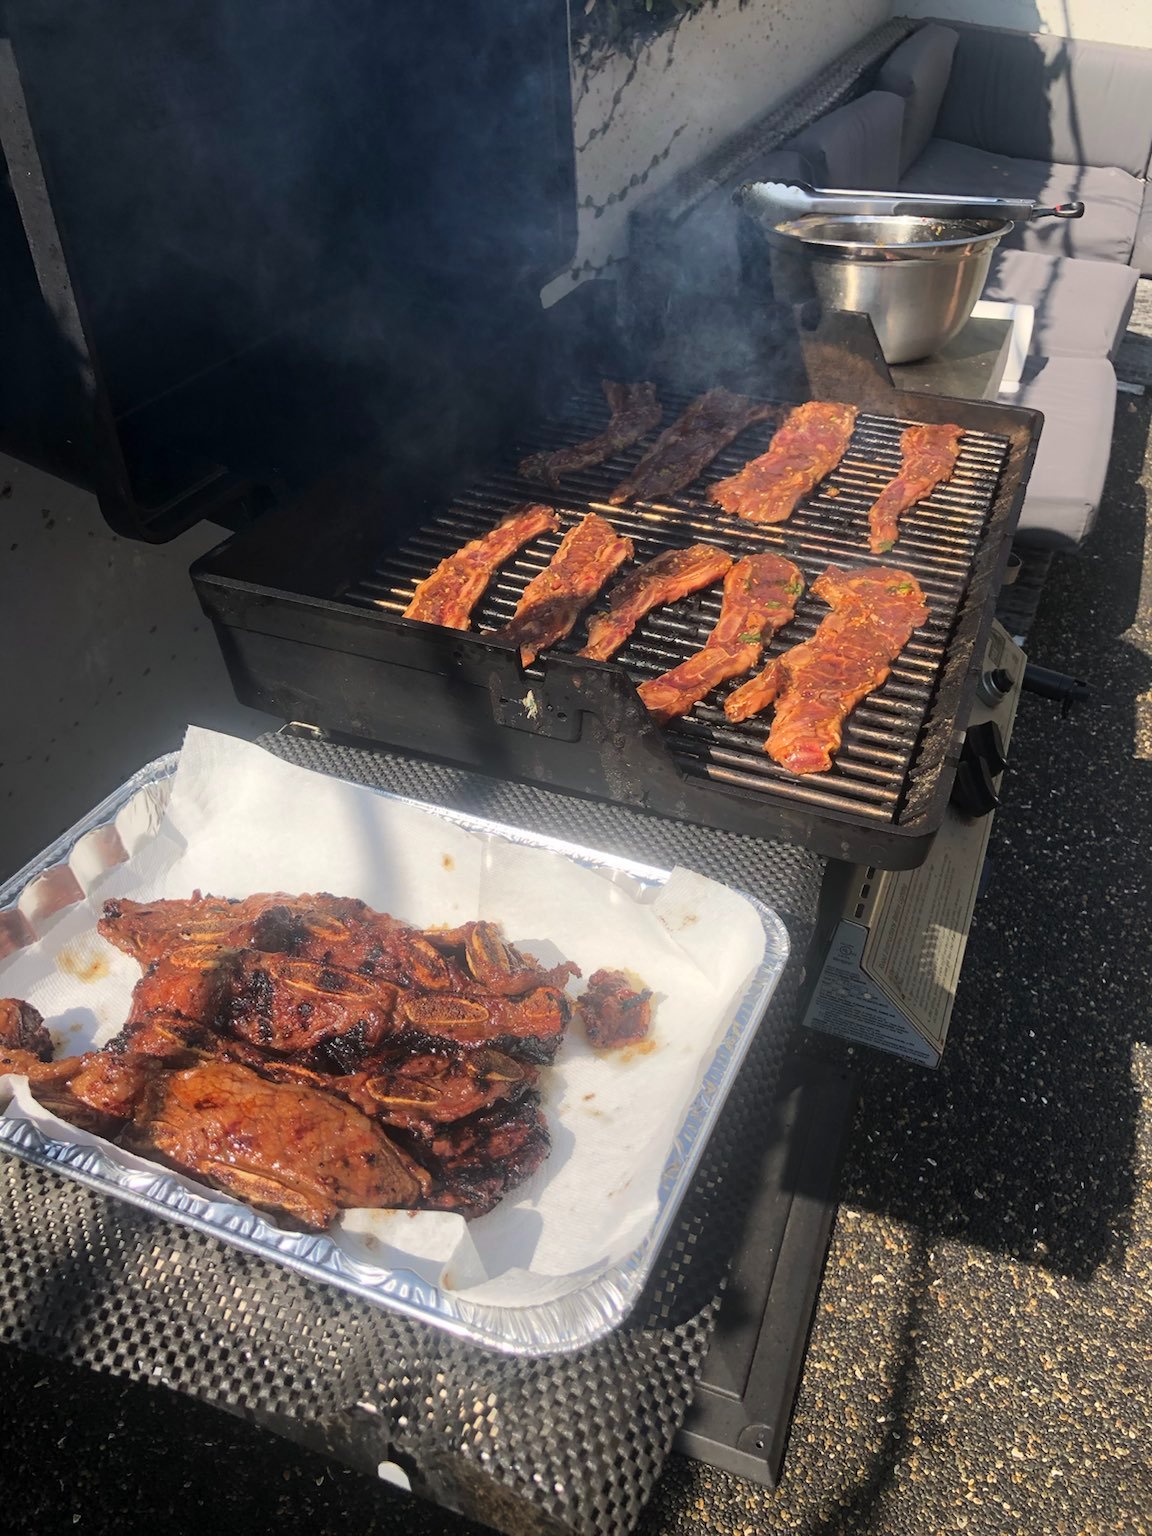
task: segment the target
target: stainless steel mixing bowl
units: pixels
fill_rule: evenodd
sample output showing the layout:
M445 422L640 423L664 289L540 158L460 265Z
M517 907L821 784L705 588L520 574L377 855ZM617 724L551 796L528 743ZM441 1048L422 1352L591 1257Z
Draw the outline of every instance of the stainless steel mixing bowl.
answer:
M940 218L906 215L879 216L814 213L793 218L772 227L758 226L770 246L773 282L778 297L798 301L815 293L825 307L868 313L887 363L909 362L934 354L964 327L981 292L996 245L1014 226L1010 220L979 218Z

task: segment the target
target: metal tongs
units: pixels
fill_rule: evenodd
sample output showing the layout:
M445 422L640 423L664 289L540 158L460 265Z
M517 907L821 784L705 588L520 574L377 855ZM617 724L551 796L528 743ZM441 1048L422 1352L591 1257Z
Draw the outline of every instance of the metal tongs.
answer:
M943 194L817 189L803 182L787 183L769 181L748 183L738 189L734 198L752 218L774 225L809 214L827 214L862 217L916 216L939 219L985 218L1021 222L1043 217L1074 219L1084 216L1085 204L1079 201L1047 207L1021 199L986 198Z

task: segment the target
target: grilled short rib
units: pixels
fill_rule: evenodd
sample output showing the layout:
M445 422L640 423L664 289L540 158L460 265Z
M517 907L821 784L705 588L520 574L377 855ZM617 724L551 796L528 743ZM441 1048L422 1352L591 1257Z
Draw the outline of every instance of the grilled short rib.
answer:
M720 617L702 649L668 672L639 686L639 696L659 725L685 713L721 683L750 670L760 659L765 643L794 616L796 605L804 589L803 574L792 562L772 553L749 556L733 564L725 577Z
M877 555L891 550L899 538L899 519L915 505L932 494L938 485L948 480L954 471L959 455L963 429L953 424L918 424L906 428L900 436L901 465L897 475L886 484L869 512L870 548Z
M727 512L756 523L771 524L787 521L802 497L808 494L839 464L851 440L859 408L833 402L809 402L791 410L774 436L769 450L711 488L711 498Z
M348 898L265 893L234 901L197 894L185 901L108 902L100 932L145 965L122 1034L102 1051L51 1061L52 1042L36 1010L15 1000L0 1003L0 1069L28 1075L41 1102L56 1113L306 1227L324 1227L349 1206L427 1208L481 1215L536 1169L550 1150L536 1079L563 1039L573 1006L563 987L580 969L567 961L548 968L506 941L498 925L484 921L424 932Z
M324 1229L343 1208L414 1208L425 1202L434 1184L429 1174L399 1148L374 1121L343 1099L301 1084L270 1082L247 1067L233 1063L210 1061L183 1070L158 1073L147 1086L124 1138L126 1146L202 1178L252 1205L287 1215L306 1227Z
M716 387L694 400L671 426L665 430L632 471L613 491L608 498L611 505L621 505L632 499L655 499L672 495L688 486L718 454L752 424L776 414L779 408Z
M712 545L694 544L685 549L667 551L633 571L614 587L608 596L607 609L592 616L588 625L588 640L580 655L592 659L609 660L625 643L641 619L655 607L667 604L713 585L723 577L733 564L733 557Z
M548 506L534 505L518 509L486 535L470 542L441 562L426 579L418 584L403 617L460 629L468 629L473 610L500 567L540 534L557 529L559 520L554 510Z
M725 702L725 714L734 721L746 720L775 702L775 717L764 748L778 764L797 774L828 771L841 742L844 722L853 707L887 680L892 664L907 643L914 629L926 621L929 611L916 578L906 572L878 566L849 571L830 566L813 585L812 592L830 605L833 611L821 621L812 639L776 657L761 673L733 692Z
M660 423L663 413L652 383L626 383L604 380L602 385L611 413L611 418L605 430L588 440L562 449L534 454L524 459L518 467L523 478L558 486L561 476L598 464L637 442Z
M577 1008L590 1044L599 1049L609 1049L637 1043L647 1037L651 1024L653 995L650 990L636 987L625 973L617 970L601 969L591 975L587 988L577 1001Z

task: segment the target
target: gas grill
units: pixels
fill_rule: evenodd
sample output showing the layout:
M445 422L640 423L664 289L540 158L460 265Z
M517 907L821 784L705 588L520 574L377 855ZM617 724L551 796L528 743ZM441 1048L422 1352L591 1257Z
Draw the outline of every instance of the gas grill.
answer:
M947 805L984 644L1035 435L1033 415L999 406L892 394L891 412L863 411L841 466L781 526L758 526L726 515L708 503L706 485L767 448L774 424L749 428L687 492L666 502L614 507L606 499L648 444L569 477L554 494L519 478L516 466L527 452L566 446L602 429L607 410L597 388L578 390L559 418L510 435L489 469L415 519L380 551L338 567L315 546L332 534L313 520L296 518L290 536L271 521L200 561L193 574L205 608L219 627L240 698L324 730L751 835L783 837L828 856L889 868L909 868L922 861ZM637 561L703 539L739 555L775 549L799 564L810 584L828 564L875 564L866 547L866 509L900 464L899 433L912 420L952 420L966 428L953 477L903 520L900 540L885 562L913 572L925 591L932 615L895 664L888 682L852 712L831 774L799 778L776 766L764 751L767 721L727 722L718 693L663 731L650 720L634 686L676 665L703 644L719 613L718 589L652 612L612 663L582 661L583 627L525 671L512 646L493 637L574 520L594 509L635 540ZM415 624L401 616L414 587L444 558L530 500L544 500L561 512L562 530L540 537L500 571L465 632ZM767 655L810 638L827 608L808 592ZM269 583L269 540L293 540L292 583ZM662 389L666 423L688 403L688 395ZM315 584L315 570L326 570L327 587Z
M626 265L542 311L539 290L574 261L576 198L564 0L426 8L389 0L349 8L299 0L269 48L263 7L231 8L227 49L210 33L215 6L10 0L0 52L0 132L14 196L0 224L16 389L0 415L3 446L92 487L116 532L160 541L209 516L235 533L193 569L240 697L289 723L268 750L322 771L669 866L681 862L761 896L788 920L795 960L772 1007L794 1018L830 944L820 879L850 873L815 856L905 872L923 861L945 816L1040 424L1034 412L894 391L868 327L769 312L759 299L730 308L648 284ZM762 1031L746 1061L649 1292L629 1323L593 1348L551 1363L498 1359L305 1282L5 1160L0 1198L8 1248L0 1269L0 1321L14 1339L105 1369L165 1380L373 1472L382 1465L431 1497L503 1529L619 1533L633 1528L693 1397L692 1452L771 1482L778 1467L835 1199L836 1151L848 1123L851 1086L836 1066L792 1084L778 1122L781 1031ZM896 466L902 425L955 420L966 432L957 474L908 517L889 562L917 575L932 610L882 688L852 713L833 773L803 780L782 773L762 751L766 721L730 726L712 698L662 732L645 713L634 686L698 648L717 617L714 591L649 614L614 663L580 661L581 629L528 670L494 633L558 539L541 538L500 574L467 634L404 620L407 595L438 561L524 501L554 502L565 525L594 508L635 539L639 560L702 539L738 553L779 548L813 579L827 563L867 563L863 509ZM654 379L669 422L693 395L717 384L787 406L812 397L862 407L850 454L783 527L757 529L708 506L705 486L767 447L774 425L749 429L697 484L669 503L611 507L604 500L643 448L566 480L555 496L518 478L521 457L588 437L604 424L601 378ZM908 27L892 21L810 88L811 113L842 102ZM769 654L810 635L825 609L809 594ZM794 105L765 130L765 149L801 127Z

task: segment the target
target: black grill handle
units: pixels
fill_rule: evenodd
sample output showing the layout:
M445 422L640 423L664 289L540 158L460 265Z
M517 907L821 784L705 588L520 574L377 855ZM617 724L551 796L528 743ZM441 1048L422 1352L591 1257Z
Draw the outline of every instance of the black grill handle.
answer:
M1087 701L1091 695L1091 690L1085 682L1066 674L1028 663L1025 668L1022 680L1023 689L1061 704L1062 715L1067 716L1073 704Z

